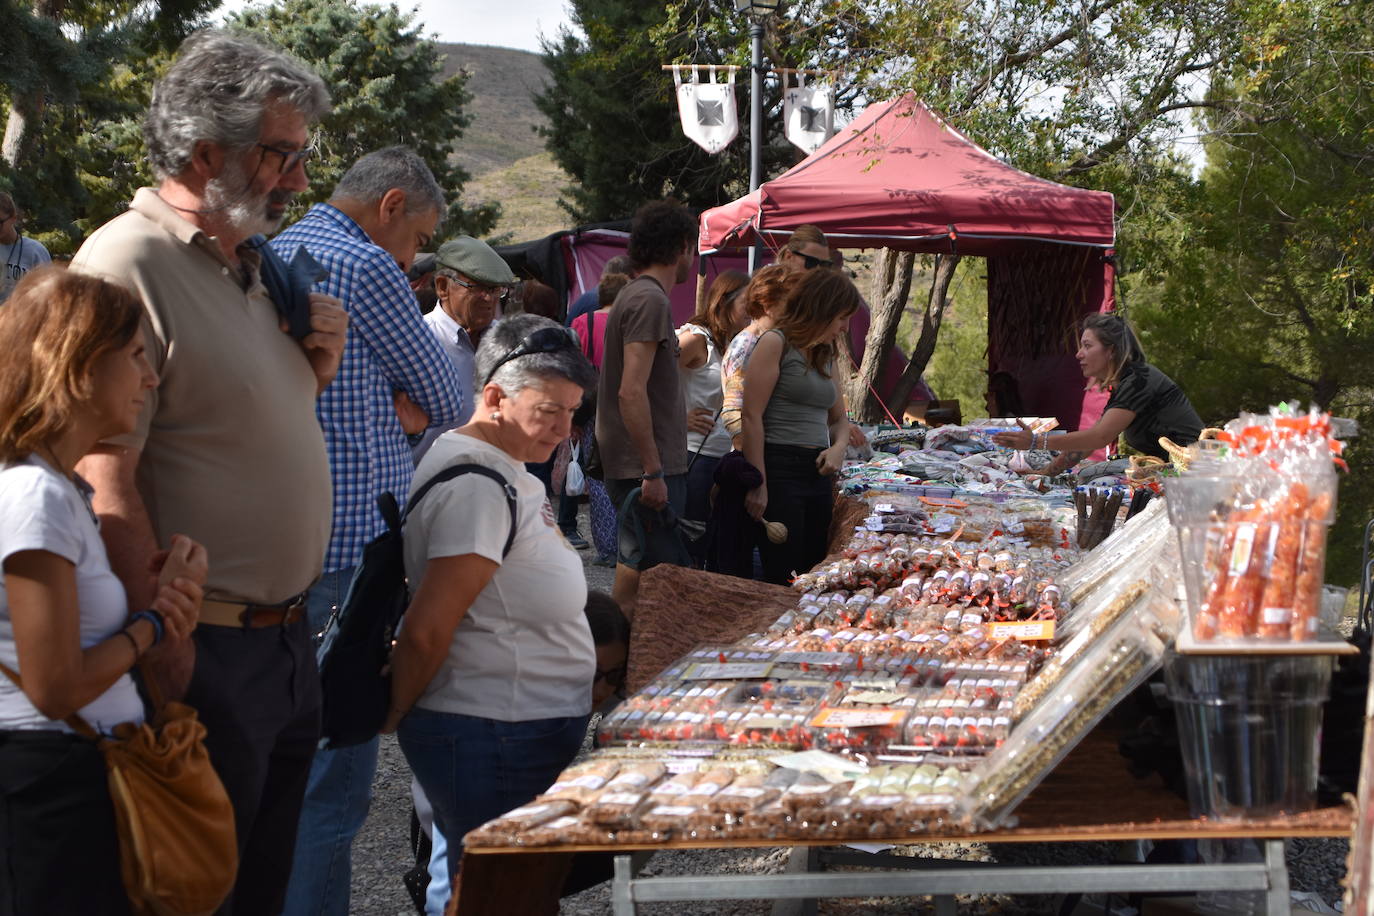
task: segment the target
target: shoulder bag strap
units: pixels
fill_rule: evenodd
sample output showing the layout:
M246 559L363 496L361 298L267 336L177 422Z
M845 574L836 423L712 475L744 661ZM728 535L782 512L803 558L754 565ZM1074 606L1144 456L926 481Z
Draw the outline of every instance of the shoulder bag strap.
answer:
M595 309L587 314L588 359L595 364L595 337L594 318L596 311Z
M509 554L515 539L518 521L518 504L516 490L501 473L487 466L473 463L462 463L446 467L423 484L409 500L404 512L398 517L401 525L424 496L436 485L453 479L464 474L473 473L489 478L501 486L505 495L510 517L510 528L502 553L503 557Z
M62 720L77 733L88 738L98 740L102 737L82 718L76 712ZM0 663L0 669L22 692L23 686L22 681L18 673L7 665Z

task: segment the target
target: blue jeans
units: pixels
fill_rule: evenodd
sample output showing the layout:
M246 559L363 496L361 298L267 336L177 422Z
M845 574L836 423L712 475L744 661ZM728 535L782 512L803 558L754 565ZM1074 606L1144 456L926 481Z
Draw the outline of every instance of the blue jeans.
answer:
M349 911L351 876L351 843L367 817L380 742L376 738L364 744L330 751L317 750L311 768L298 829L292 870L284 913L288 916L345 916ZM307 596L307 614L312 635L322 631L335 607L341 605L355 569L351 567L325 573Z
M397 733L401 747L433 809L435 825L447 840L449 879L458 874L463 838L471 829L526 803L548 788L580 750L590 716L581 716L509 722L434 711L416 707L401 722Z

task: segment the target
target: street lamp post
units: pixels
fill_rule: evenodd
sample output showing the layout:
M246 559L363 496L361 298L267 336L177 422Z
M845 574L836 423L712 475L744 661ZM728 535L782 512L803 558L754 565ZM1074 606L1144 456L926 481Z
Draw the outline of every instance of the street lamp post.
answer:
M749 13L750 19L751 56L750 167L749 189L751 193L760 186L762 170L762 107L763 62L762 56L763 21L777 9L781 0L735 0L736 11ZM748 266L751 274L755 267L759 246L757 240L750 250Z

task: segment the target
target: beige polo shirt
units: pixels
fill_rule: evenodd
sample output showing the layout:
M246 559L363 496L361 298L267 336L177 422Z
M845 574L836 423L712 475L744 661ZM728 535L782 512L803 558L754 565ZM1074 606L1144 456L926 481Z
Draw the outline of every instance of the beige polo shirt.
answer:
M298 342L280 330L277 312L258 279L256 254L239 250L251 278L245 291L240 271L228 263L215 240L191 224L149 188L138 190L129 210L98 229L77 252L72 266L128 285L143 298L148 356L159 377L134 433L115 442L142 450L136 480L160 545L165 547L173 534L184 533L206 545L210 565L207 598L255 603L278 603L306 589L320 574L330 531L331 481L324 440L315 412L317 380Z

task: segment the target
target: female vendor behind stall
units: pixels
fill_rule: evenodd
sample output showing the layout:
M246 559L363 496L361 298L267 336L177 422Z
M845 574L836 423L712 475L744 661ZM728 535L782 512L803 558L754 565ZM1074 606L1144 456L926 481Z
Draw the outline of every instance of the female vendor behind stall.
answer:
M1053 476L1078 463L1088 452L1110 445L1124 432L1127 445L1145 454L1165 459L1169 457L1158 441L1163 436L1182 446L1198 440L1203 424L1179 386L1157 368L1147 363L1134 331L1123 318L1111 313L1089 315L1084 321L1077 357L1084 375L1098 389L1111 391L1102 416L1090 429L1058 435L1034 434L1023 425L1020 431L998 433L993 437L996 444L1017 449L1050 448L1060 452L1051 462L1033 473Z

